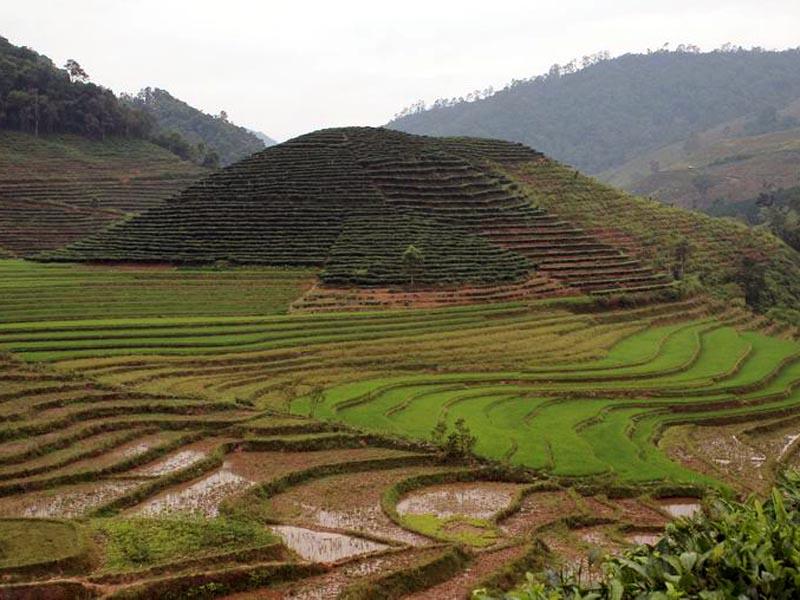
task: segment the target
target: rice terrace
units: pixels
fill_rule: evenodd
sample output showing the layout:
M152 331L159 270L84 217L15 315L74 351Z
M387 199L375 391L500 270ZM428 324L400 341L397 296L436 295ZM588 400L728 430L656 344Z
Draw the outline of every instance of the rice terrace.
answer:
M465 598L792 598L798 590L756 565L736 583L754 595L698 594L711 586L713 565L732 565L736 535L754 535L740 518L769 524L774 545L759 558L786 575L800 540L800 333L800 253L768 230L627 194L521 143L481 137L416 135L383 127L338 127L300 135L220 167L204 145L190 162L154 134L85 139L73 131L41 137L20 130L0 133L0 598L456 599Z

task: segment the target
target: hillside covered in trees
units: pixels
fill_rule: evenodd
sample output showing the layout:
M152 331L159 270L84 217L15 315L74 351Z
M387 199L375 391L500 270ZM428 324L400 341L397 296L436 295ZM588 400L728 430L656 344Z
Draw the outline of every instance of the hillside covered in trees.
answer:
M48 58L28 48L13 45L7 39L0 37L0 129L14 130L36 134L72 133L94 138L101 138L108 135L146 137L154 130L153 122L144 114L120 103L111 91L88 81L88 75L77 62L70 59L64 69L60 69Z
M676 51L662 50L645 54L627 54L611 60L605 52L564 66L554 65L546 75L515 81L502 90L477 92L465 98L435 101L431 107L420 102L401 112L388 126L407 132L434 135L469 135L519 141L592 174L608 173L641 155L675 143L691 143L697 134L739 118L741 127L724 131L725 135L761 135L798 127L798 120L782 110L800 97L800 48L777 52L754 49L726 48L703 54L697 48L680 46Z
M62 67L57 66L53 61L29 48L12 45L7 39L0 37L0 130L15 131L39 136L74 134L96 140L114 136L147 140L165 148L182 159L210 168L238 160L269 145L251 132L229 122L224 112L216 117L206 114L175 98L164 90L147 88L135 96L124 95L119 99L111 90L90 82L90 77L77 61L71 59Z
M254 133L229 121L224 111L216 116L205 113L174 97L166 90L148 87L142 90L135 96L123 95L122 100L129 105L145 112L153 117L159 129L167 136L178 134L190 144L198 148L200 154L206 157L206 163L214 163L213 155L217 156L220 164L225 165L232 163L264 148L267 144Z

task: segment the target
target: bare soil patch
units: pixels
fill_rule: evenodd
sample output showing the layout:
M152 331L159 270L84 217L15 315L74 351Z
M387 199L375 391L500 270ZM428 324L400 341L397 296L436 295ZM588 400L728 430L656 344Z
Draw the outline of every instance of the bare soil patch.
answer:
M377 575L406 567L431 555L435 551L423 549L409 549L402 552L357 558L333 569L323 575L271 588L265 588L226 596L223 600L329 600L337 597L346 587L363 578Z
M430 542L425 537L408 531L398 526L385 515L381 507L381 496L388 487L402 480L415 475L439 472L441 468L408 467L381 471L337 475L309 482L291 489L270 499L270 512L276 518L300 525L320 526L366 533L413 545L422 545Z
M470 597L471 591L485 578L508 563L521 557L525 552L526 548L522 545L518 545L499 549L481 552L475 558L464 570L454 577L440 584L426 590L404 597L408 600L423 600L427 599L446 600L459 600Z
M621 520L637 526L656 527L663 527L667 525L667 520L661 513L637 499L631 498L626 498L622 499L616 499L612 502L622 510L620 517ZM696 502L696 498L692 501Z
M581 513L581 511L573 496L565 491L555 491L553 492L537 492L529 495L523 499L519 510L500 523L501 529L510 536L529 535L541 526L569 515Z

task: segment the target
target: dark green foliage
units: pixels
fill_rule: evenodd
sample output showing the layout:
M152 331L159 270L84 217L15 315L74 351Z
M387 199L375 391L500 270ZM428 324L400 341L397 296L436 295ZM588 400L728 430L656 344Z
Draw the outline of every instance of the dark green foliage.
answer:
M755 598L796 599L800 577L800 477L797 472L784 475L765 503L753 498L744 504L722 500L711 503L707 516L679 520L668 526L665 535L654 547L640 546L620 557L608 559L604 565L605 576L599 584L587 585L566 577L561 581L539 582L533 577L520 590L505 597L517 600L600 599L653 599L690 598L704 600L745 599ZM476 593L476 598L489 599L489 594Z
M774 234L782 239L790 246L796 250L800 251L800 186L771 193L761 194L757 200L757 204L761 209L761 218L764 223Z
M447 230L437 221L420 217L399 216L390 211L381 215L353 219L347 222L341 234L331 249L328 261L320 277L326 283L342 285L377 285L454 284L466 282L487 283L519 280L533 267L520 255L492 245L482 237L455 228ZM416 249L420 257L411 265L405 257L409 247Z
M165 90L149 87L142 90L135 96L123 95L123 101L153 117L158 128L162 133L158 136L170 140L174 133L184 140L185 147L180 147L176 153L180 156L207 166L216 166L215 161L224 166L242 159L257 151L264 149L265 143L251 132L228 121L223 112L220 116L213 116L205 113L172 96Z
M152 131L152 122L145 114L121 104L110 90L88 82L88 77L75 61L70 61L65 70L57 68L50 59L28 48L15 46L0 36L0 129L10 129L38 134L53 133L74 133L95 138L113 135L144 137Z
M800 251L800 187L794 187L763 192L755 198L738 202L726 203L722 201L717 202L710 207L707 212L714 216L738 218L751 225L763 225L793 248Z
M771 107L784 106L800 96L800 50L769 52L758 50L724 49L704 54L689 48L674 52L661 51L638 55L630 54L611 60L601 58L580 70L577 65L555 66L548 75L514 83L489 97L473 101L437 102L431 109L402 116L391 123L390 127L413 133L435 135L470 135L519 141L591 173L596 173L622 164L646 151L689 138L693 132L705 130L738 117L749 117L753 131L769 131L792 124L776 115Z
M452 459L467 459L473 456L473 452L478 438L472 434L464 419L460 417L455 424L454 430L450 432L445 441L443 447L446 455Z
M475 162L474 156L524 158L539 156L529 149L505 143L488 147L482 141L425 139L378 128L325 129L268 149L208 177L190 188L177 198L51 256L59 259L210 263L219 262L288 265L324 265L322 280L333 285L406 285L410 278L403 254L411 244L425 257L415 268L415 283L438 284L513 282L526 277L533 265L522 255L494 244L480 235L481 228L517 224L542 215L506 178Z

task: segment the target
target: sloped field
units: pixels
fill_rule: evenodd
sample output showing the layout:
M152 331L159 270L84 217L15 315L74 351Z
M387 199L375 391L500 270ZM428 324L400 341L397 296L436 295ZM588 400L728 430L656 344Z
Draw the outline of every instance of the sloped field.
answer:
M600 296L436 308L312 314L286 312L307 286L312 271L253 267L234 269L119 268L7 261L0 263L3 291L0 304L0 528L8 552L0 559L1 595L63 597L244 597L251 592L274 598L412 597L462 598L476 586L509 587L523 571L557 564L574 569L593 548L612 550L655 537L674 511L694 510L705 485L735 484L734 464L727 471L695 432L696 460L719 467L704 469L657 443L683 425L703 430L737 426L736 439L774 457L759 473L768 478L774 465L795 460L800 347L762 318L695 298L666 303L641 295L638 305L616 306ZM476 453L492 463L446 459L427 441L440 419L450 427L461 417L477 438Z
M156 205L179 192L192 182L206 174L207 170L184 161L168 151L143 140L127 139L110 139L95 141L69 135L38 138L28 134L4 131L0 138L0 244L20 255L30 255L40 251L56 249L101 230L118 220Z
M518 284L516 298L636 290L657 290L670 286L670 278L629 256L625 251L598 239L532 203L525 190L495 168L498 161L511 164L542 159L539 153L520 145L483 140L460 139L440 140L367 127L322 130L267 149L200 181L173 200L96 236L47 255L48 260L131 261L190 263L233 262L247 264L323 266L319 279L325 286L305 308L339 304L341 288L393 287L453 290L465 285L489 287ZM411 244L423 253L418 265L405 264L402 254ZM533 278L537 286L518 285Z
M505 165L504 171L530 194L531 200L543 208L552 211L599 239L626 249L631 255L657 267L675 265L675 247L682 239L688 243L687 273L698 275L703 284L714 291L727 286L727 294L731 293L730 284L742 279L743 261L746 257L762 269L765 275L759 284L761 309L775 306L795 310L800 300L800 255L763 229L754 229L733 220L715 218L701 213L668 206L654 200L636 197L602 184L554 161L544 160Z

